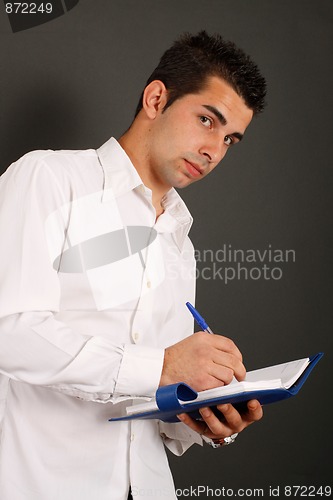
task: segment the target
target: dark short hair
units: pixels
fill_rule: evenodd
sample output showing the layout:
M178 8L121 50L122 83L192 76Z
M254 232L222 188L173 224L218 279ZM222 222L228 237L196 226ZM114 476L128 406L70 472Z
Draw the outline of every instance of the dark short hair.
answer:
M202 31L195 35L185 33L163 54L158 65L149 78L146 85L155 80L159 80L163 82L168 92L168 100L164 112L173 102L187 94L194 94L200 92L204 87L208 77L215 76L222 78L234 89L239 96L243 98L247 106L256 114L262 111L265 105L266 83L257 66L246 53L232 42L225 40L218 34L210 36L206 31ZM142 108L143 92L135 112L135 117Z

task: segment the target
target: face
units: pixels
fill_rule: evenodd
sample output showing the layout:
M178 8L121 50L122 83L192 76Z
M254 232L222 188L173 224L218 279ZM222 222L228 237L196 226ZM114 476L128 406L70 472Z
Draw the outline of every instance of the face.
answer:
M223 80L217 77L211 77L202 91L197 94L189 94L177 100L163 112L159 107L150 125L148 145L146 152L146 164L155 183L166 188L174 187L181 188L202 179L212 171L224 157L229 149L233 147L242 139L243 135L253 116L253 112L246 105L242 98Z

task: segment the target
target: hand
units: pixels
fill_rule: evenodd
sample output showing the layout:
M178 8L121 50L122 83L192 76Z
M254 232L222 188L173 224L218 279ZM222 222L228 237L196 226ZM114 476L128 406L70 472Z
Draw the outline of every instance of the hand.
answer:
M193 430L206 437L213 439L221 439L240 432L253 423L261 419L263 415L263 411L260 403L256 400L252 400L247 403L247 411L243 413L239 413L231 404L226 404L218 405L217 408L223 416L222 421L217 417L210 408L201 408L200 411L202 421L195 420L185 413L178 415L179 419Z
M195 391L200 391L225 385L230 383L234 376L240 381L245 378L246 371L242 361L242 355L232 340L219 335L209 334L206 332L198 332L169 347L165 351L164 362L160 382L160 386L181 382L188 383Z

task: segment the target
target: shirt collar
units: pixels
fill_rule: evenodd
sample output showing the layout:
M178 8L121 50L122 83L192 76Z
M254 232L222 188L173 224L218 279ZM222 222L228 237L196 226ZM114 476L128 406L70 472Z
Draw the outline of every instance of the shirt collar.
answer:
M137 171L132 164L129 158L116 139L112 137L96 151L104 172L103 202L109 200L108 191L111 189L114 195L118 196L134 189L140 185L143 185L142 181Z
M117 196L133 190L139 186L143 186L142 192L148 193L149 189L145 187L137 171L126 153L115 138L112 137L96 151L104 173L103 202L107 201L115 195ZM176 244L181 251L192 224L193 220L191 215L184 202L176 190L173 187L164 197L162 201L165 212L158 219L155 225L156 230L161 233L172 233Z
M182 251L183 246L192 224L193 219L183 200L173 187L165 196L162 201L164 212L157 220L155 227L158 232L172 233L174 240L180 251Z

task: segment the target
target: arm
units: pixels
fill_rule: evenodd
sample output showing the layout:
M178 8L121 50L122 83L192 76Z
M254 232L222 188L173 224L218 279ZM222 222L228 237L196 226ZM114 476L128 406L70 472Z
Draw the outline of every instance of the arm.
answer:
M113 395L128 394L150 395L154 393L160 377L163 359L163 350L113 342L108 338L96 336L94 332L81 332L56 319L56 314L60 309L60 286L57 272L53 267L49 252L49 243L45 231L45 223L48 216L60 207L66 207L72 195L70 185L60 185L59 180L38 153L33 153L20 160L0 178L0 228L1 240L0 275L0 371L13 379L33 384L51 386L68 394L90 400L112 400ZM64 209L61 227L57 228L63 239L59 244L59 255L65 243L65 237L70 215L70 209ZM146 369L128 373L134 359Z

